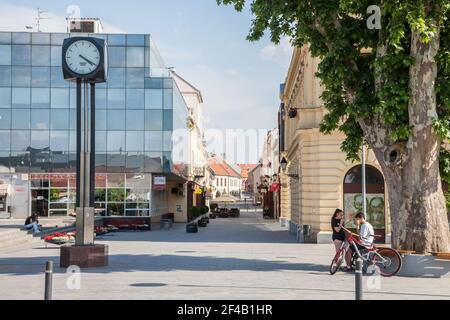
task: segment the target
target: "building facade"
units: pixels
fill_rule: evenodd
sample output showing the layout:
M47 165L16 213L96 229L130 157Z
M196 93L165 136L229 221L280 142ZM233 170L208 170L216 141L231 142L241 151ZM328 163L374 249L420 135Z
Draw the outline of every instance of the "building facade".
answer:
M187 129L188 108L179 88L160 56L151 36L142 34L105 34L0 32L0 179L1 191L0 218L24 218L33 212L43 217L64 216L75 211L76 187L76 85L64 81L62 71L62 43L65 38L73 36L92 36L106 39L108 46L109 75L107 83L96 85L96 185L95 198L97 214L111 216L134 216L155 217L172 211L168 201L171 194L170 183L181 187L173 206L178 208L179 220L186 216L183 194L187 177L180 168L184 166L172 157L173 148L172 133L179 129Z
M207 197L207 186L210 180L210 172L208 169L208 160L209 158L203 138L204 134L203 119L203 97L200 90L172 69L171 73L186 103L188 109L187 126L187 145L181 150L185 153L187 166L185 168L188 181L186 194L187 200L186 204L188 212L192 206L204 206L209 204L209 197ZM181 136L185 130L181 130Z
M245 192L251 195L253 192L253 186L251 182L249 180L249 173L258 165L254 164L238 164L239 167L242 180L242 188L243 192Z
M263 208L266 212L266 216L275 219L279 219L280 215L280 193L279 174L280 170L279 151L279 129L273 129L267 133L264 143L261 159L261 175L260 179L259 192L262 193L263 204Z
M240 174L234 169L223 159L218 156L212 156L209 160L209 166L213 175L211 182L211 192L214 198L222 196L220 195L228 194L240 198L242 191L242 180Z
M279 113L281 158L287 159L287 170L280 175L281 189L281 218L284 224L288 225L290 230L300 241L324 243L331 242L331 217L337 207L344 209L348 222L356 212L362 211L362 185L361 164L349 162L340 148L345 136L339 132L335 132L331 135L325 135L320 132L319 128L326 111L320 97L323 90L319 80L314 76L318 70L319 60L311 57L307 47L295 49L285 84L282 85L281 98L282 102ZM381 236L379 242L389 242L390 237L389 214L384 177L373 153L369 151L367 155L367 195L368 220L374 225L376 233ZM304 226L311 226L311 233L305 237Z

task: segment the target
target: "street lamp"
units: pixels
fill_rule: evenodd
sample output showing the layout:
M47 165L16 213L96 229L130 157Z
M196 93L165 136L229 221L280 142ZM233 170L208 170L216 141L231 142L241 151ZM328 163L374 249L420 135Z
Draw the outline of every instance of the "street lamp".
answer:
M289 176L287 177L298 179L299 177L299 175L298 174L294 174L286 173L287 165L288 167L288 162L284 156L280 163L281 169L282 167L283 172L285 172L286 176Z
M284 156L280 163L281 168L283 172L285 172L287 168L288 163L285 157Z

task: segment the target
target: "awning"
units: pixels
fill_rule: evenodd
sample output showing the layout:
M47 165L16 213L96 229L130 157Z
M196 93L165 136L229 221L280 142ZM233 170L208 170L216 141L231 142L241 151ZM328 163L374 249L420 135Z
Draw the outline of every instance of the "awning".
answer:
M271 185L269 189L269 191L274 193L279 191L281 187L279 183L275 183Z

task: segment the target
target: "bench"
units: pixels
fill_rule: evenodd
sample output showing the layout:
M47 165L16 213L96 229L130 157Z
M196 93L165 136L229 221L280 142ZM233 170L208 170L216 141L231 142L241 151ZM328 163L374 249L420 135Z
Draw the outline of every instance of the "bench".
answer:
M404 256L411 255L416 253L415 251L407 250L396 250L398 251L400 255Z
M435 258L443 260L450 260L450 253L440 252L433 252L432 254Z

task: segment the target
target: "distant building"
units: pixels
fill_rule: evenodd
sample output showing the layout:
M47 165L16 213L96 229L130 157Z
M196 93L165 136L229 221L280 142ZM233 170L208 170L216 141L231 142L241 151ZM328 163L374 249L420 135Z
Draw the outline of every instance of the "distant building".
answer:
M253 186L250 182L249 184L249 173L259 165L255 164L239 164L240 172L242 180L242 190L246 192L253 193Z
M224 194L230 194L237 197L241 197L242 187L242 181L240 173L238 172L230 165L224 160L217 156L212 156L209 161L209 166L214 176L211 183L213 197L217 197Z

